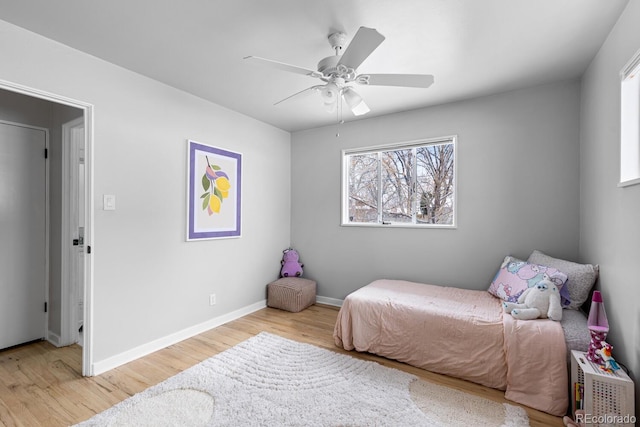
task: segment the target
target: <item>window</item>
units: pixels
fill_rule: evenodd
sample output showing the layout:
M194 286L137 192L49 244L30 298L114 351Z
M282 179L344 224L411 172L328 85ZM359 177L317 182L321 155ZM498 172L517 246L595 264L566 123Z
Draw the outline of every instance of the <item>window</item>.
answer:
M401 144L363 149L343 150L343 178L342 225L404 226L433 227L455 227L455 170L456 136L430 140L424 140Z
M620 174L620 182L619 186L626 186L640 183L640 51L638 51L621 72L621 109Z

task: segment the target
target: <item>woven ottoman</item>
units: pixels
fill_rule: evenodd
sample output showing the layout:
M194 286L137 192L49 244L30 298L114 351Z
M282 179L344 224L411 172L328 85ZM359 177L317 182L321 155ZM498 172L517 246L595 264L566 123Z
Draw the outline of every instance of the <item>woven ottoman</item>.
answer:
M267 285L267 306L293 312L298 312L314 304L316 299L316 281L298 277L283 277Z

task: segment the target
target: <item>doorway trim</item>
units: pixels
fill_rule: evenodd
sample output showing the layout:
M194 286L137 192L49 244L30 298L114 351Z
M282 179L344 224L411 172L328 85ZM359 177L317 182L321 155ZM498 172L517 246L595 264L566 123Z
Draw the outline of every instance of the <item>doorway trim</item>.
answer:
M70 345L79 341L78 320L79 289L75 288L75 283L80 283L80 286L84 286L84 278L78 277L77 262L78 249L73 250L72 238L79 239L77 225L81 219L75 217L80 208L72 201L73 193L78 191L78 163L76 145L76 133L79 127L84 128L84 116L62 124L62 217L61 240L61 323L60 346ZM82 134L82 150L84 154L85 138ZM79 241L80 247L84 250L85 244Z
M85 249L91 248L93 241L94 208L93 203L93 147L94 133L93 112L94 106L91 104L15 83L0 79L0 89L14 92L40 99L77 108L83 111L84 125L85 153ZM94 255L84 257L84 311L83 328L84 342L82 348L82 376L94 376L93 359L93 344L94 340L93 331L93 289L94 282L93 277ZM86 255L91 254L87 251Z

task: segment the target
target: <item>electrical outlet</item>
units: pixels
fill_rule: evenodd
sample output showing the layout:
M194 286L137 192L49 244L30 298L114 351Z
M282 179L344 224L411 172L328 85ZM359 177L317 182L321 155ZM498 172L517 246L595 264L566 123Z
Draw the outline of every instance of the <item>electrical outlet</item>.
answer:
M216 304L216 295L214 294L210 294L209 297L209 304L212 306Z

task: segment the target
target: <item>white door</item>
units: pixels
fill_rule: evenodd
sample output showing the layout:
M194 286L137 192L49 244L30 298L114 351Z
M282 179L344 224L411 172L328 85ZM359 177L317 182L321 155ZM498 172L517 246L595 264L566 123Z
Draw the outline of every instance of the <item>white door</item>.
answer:
M76 307L76 311L77 317L75 330L81 329L83 325L84 307L84 261L85 247L84 243L85 235L85 175L84 152L84 126L73 128L73 139L74 167L75 171L74 176L76 184L74 196L77 214L75 220L77 222L78 244L75 256L76 265L74 270L75 272L75 290L77 302Z
M62 125L63 143L63 195L62 199L63 211L62 237L64 253L62 259L63 280L62 289L62 321L60 341L60 345L68 345L78 342L82 345L81 335L78 331L83 327L84 307L84 270L85 206L85 175L84 152L85 139L84 134L84 118L82 117Z
M44 155L47 144L47 130L0 122L0 349L45 337L46 318L45 309L46 294L47 234L46 160Z

